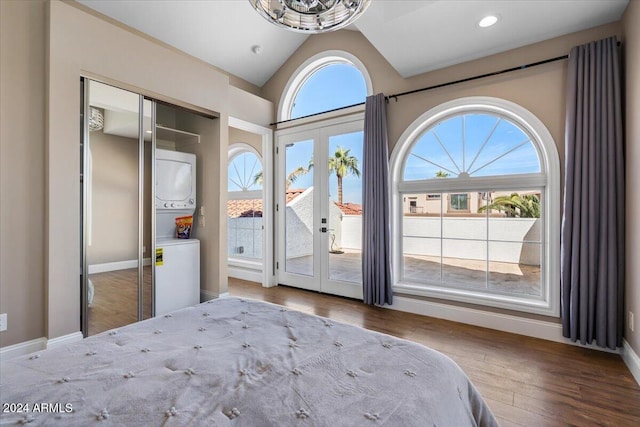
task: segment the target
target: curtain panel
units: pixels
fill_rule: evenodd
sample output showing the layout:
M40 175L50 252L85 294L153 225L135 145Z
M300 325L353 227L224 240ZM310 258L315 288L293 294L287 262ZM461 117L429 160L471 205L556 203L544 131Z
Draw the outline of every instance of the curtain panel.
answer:
M623 129L622 121L621 73L617 40L613 37L573 48L570 53L568 67L565 148L565 180L561 243L562 319L564 336L583 344L595 342L598 346L614 349L622 345L622 335L624 330L625 198Z
M383 93L367 97L365 107L363 162L363 242L362 246L363 298L366 304L377 305L392 304L391 271L390 216L389 185L388 181L389 169L387 122L386 111L386 99Z

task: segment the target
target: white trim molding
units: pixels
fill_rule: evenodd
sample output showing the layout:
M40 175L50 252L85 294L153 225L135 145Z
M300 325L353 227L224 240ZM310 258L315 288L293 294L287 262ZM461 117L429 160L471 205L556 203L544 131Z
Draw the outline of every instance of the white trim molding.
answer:
M456 306L408 297L393 295L393 306L384 306L387 308L471 325L478 326L511 333L563 343L571 342L562 336L562 325L556 323L485 311L477 309Z
M297 68L290 78L285 86L278 105L278 121L289 120L295 99L300 89L311 75L320 69L328 65L337 64L348 64L353 66L360 71L365 81L367 95L373 95L373 86L371 78L364 64L354 55L348 52L340 50L329 50L317 54L309 58Z
M4 361L45 349L47 345L47 339L43 337L35 339L0 348L0 362Z
M54 338L47 340L46 344L46 348L53 348L72 343L80 341L84 338L82 332L79 331L74 333Z
M262 283L264 274L262 270L253 270L245 269L240 267L234 266L230 264L228 267L228 276L234 278L257 283L260 284Z
M43 337L0 348L0 361L4 361L39 351L64 345L80 341L83 339L83 334L79 331L66 335L50 339Z
M503 99L491 97L465 97L443 103L425 112L412 122L400 137L393 150L390 161L391 226L393 263L393 289L407 294L452 300L549 316L558 317L560 309L560 230L561 182L559 157L554 139L544 124L532 113L520 105ZM403 267L403 224L402 195L415 192L424 193L436 190L446 192L465 190L482 190L495 185L498 189L538 188L542 190L543 207L542 224L543 230L541 275L544 286L540 298L514 298L489 292L481 294L445 286L441 283L412 283L402 277ZM485 113L506 119L515 124L525 133L536 148L540 160L541 172L537 174L505 175L469 178L464 176L446 180L433 179L418 181L404 181L405 160L424 133L433 126L452 117L469 113Z
M627 341L628 340L623 339L623 345L621 353L622 358L626 364L637 383L640 385L640 358Z
M249 132L261 135L262 139L262 153L261 158L263 169L263 184L262 189L263 211L263 222L264 226L263 235L263 255L262 266L263 276L259 281L265 287L273 286L275 281L274 256L273 244L274 238L273 215L273 176L274 172L273 161L274 151L273 142L273 134L272 129L229 116L228 123L229 127L232 127ZM202 293L201 297L206 297Z
M393 305L382 307L390 309L461 323L531 337L608 353L619 354L624 358L636 378L640 375L640 360L625 340L623 348L613 350L593 344L583 344L570 340L562 335L562 325L559 323L527 318L506 314L490 312L478 309L456 306L437 302L418 299L411 297L394 295ZM629 353L630 363L626 360L625 353ZM636 374L632 367L635 362Z

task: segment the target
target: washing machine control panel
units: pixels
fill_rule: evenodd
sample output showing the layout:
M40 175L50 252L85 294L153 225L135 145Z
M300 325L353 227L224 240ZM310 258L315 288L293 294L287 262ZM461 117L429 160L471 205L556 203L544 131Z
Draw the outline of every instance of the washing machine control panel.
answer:
M178 202L156 201L156 209L190 209L195 208L195 201L192 197L186 201Z

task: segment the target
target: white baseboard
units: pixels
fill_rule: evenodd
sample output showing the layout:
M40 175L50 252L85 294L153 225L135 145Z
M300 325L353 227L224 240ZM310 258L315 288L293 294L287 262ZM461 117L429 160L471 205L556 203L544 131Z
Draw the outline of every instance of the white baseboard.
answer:
M43 337L36 339L0 348L0 361L8 360L16 357L26 355L38 351L45 349L47 345L47 340Z
M46 344L46 348L52 348L67 344L68 344L80 341L84 338L82 332L78 331L73 333L58 337L53 338L48 340Z
M260 270L251 270L243 268L232 266L228 266L228 276L233 278L260 283L264 282L263 281L263 272Z
M83 334L79 331L74 333L54 338L48 340L44 337L0 348L0 361L8 360L12 358L29 354L35 352L75 342L81 341L83 338Z
M138 260L124 260L126 261L110 262L109 263L93 264L88 266L88 274L92 274L106 272L122 270L136 268L138 267ZM151 258L143 258L143 266L151 266Z
M562 335L562 326L555 323L484 311L471 308L454 306L430 301L420 300L414 298L393 296L393 305L388 308L467 324L518 334L554 341L566 343L568 341Z
M633 350L627 341L623 339L623 345L621 355L636 381L640 386L640 358L637 353Z
M562 333L562 324L526 318L505 314L490 312L471 308L455 306L429 301L405 297L394 296L392 306L384 306L387 308L472 325L557 342L610 353L621 354L620 349L613 350L592 344L582 344L578 342L574 342L564 337Z

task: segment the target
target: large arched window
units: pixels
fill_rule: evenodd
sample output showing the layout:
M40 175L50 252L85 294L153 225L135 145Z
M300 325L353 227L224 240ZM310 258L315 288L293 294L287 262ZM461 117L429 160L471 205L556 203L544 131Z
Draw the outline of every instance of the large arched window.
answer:
M366 96L372 94L372 86L370 78L364 66L355 56L343 51L327 51L314 56L301 65L292 76L284 90L279 107L279 120L286 120L298 118L356 104L364 103Z
M229 148L227 217L228 227L228 255L230 264L236 264L240 261L260 263L263 257L263 202L262 179L263 170L261 161L256 150L247 144L235 144Z
M559 294L559 161L554 141L544 125L528 111L517 105L500 99L475 97L456 100L436 107L418 118L402 136L394 150L392 158L392 173L394 256L394 291L450 299L548 315L557 315Z

